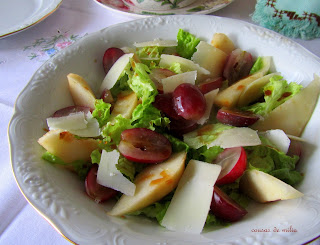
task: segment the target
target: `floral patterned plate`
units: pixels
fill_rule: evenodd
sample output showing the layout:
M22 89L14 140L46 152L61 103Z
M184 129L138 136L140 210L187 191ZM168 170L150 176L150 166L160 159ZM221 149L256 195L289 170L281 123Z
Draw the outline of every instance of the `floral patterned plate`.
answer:
M31 1L19 0L14 1L0 1L0 38L2 38L26 29L38 23L46 18L56 10L57 10L63 0L37 0Z
M182 8L174 8L173 6L171 10L158 11L154 11L150 12L150 11L143 10L137 7L129 0L93 0L100 5L110 10L120 13L130 15L135 17L139 17L159 15L175 15L198 14L208 14L223 8L233 2L235 0L199 0L192 4ZM166 0L157 0L162 1L168 4Z

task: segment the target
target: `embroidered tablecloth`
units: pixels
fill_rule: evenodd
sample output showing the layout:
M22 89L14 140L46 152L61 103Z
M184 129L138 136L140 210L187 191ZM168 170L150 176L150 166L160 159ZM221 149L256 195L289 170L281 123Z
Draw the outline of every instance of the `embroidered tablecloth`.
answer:
M8 245L13 244L17 245L24 244L35 244L39 245L57 244L61 245L70 243L66 240L44 219L40 216L24 198L16 184L12 173L9 154L9 149L7 137L7 130L8 124L12 115L15 101L19 93L26 85L34 73L43 63L62 49L89 33L93 32L116 23L132 20L132 17L113 12L103 8L92 0L64 0L58 10L41 22L31 28L17 34L0 39L0 82L1 86L0 93L0 154L1 158L0 165L0 244ZM235 0L235 2L225 8L214 13L215 15L237 19L252 22L250 15L254 10L255 4L255 0ZM309 41L298 40L298 42L320 57L320 39L317 40Z

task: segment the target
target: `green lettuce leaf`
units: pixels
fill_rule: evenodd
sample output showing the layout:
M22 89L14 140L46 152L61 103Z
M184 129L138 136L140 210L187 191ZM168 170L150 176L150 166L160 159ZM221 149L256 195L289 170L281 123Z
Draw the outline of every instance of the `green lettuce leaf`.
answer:
M224 221L218 218L213 214L210 212L209 212L207 217L206 220L205 227L212 226L228 226L232 224L229 222Z
M136 52L139 58L144 59L160 59L161 54L163 53L164 47L152 46L146 46L148 47L143 47L138 49Z
M193 148L190 148L188 154L188 159L192 159L206 162L211 163L212 163L219 153L221 153L223 150L224 149L219 146L215 146L208 148L205 145L197 149Z
M121 139L121 132L127 129L133 128L131 124L131 120L125 118L120 114L116 116L112 122L108 122L103 128L102 131L102 135L104 138L103 144L106 146L102 148L108 151L113 150L114 145L118 145Z
M135 165L130 161L121 155L120 156L118 162L116 165L116 168L125 176L132 182L133 182L136 172Z
M175 62L173 63L172 63L170 67L168 69L176 73L176 74L180 74L183 73L182 68L180 63Z
M282 152L275 149L275 148L265 145L255 146L245 147L247 153L248 169L256 169L267 173L272 175L285 182L291 185L295 185L301 181L303 177L302 174L295 170L299 157L297 156L290 157Z
M303 180L303 176L300 172L293 170L288 169L290 168L282 168L280 169L274 170L269 173L270 174L275 177L293 186L294 185L301 182Z
M245 208L249 205L250 201L250 198L241 192L239 186L240 178L238 178L235 182L228 184L224 184L226 185L219 186L221 190L242 207Z
M95 102L95 108L93 112L92 111L92 116L97 119L98 122L100 127L104 126L108 121L110 118L110 112L111 104L107 103L106 103L101 99L97 99Z
M251 69L250 71L250 75L251 75L257 72L262 69L263 65L263 61L262 57L258 57Z
M185 143L179 139L169 134L166 133L162 134L166 137L167 137L171 144L173 152L179 152L183 151L188 152L190 147Z
M113 98L116 98L120 92L125 91L129 91L132 89L129 87L128 80L128 74L126 74L130 71L128 67L125 71L124 75L120 77L116 83L110 90L111 94L112 94Z
M190 33L180 29L178 32L177 36L177 40L178 44L176 49L179 55L184 58L190 59L196 50L196 47L199 43L200 41L201 40Z
M87 174L90 169L91 165L92 164L88 162L83 160L77 160L71 163L67 163L65 162L60 158L49 152L45 152L42 156L42 160L43 159L53 164L62 165L60 166L69 167L67 168L71 167L79 177L82 181L83 180L86 178Z
M254 104L248 107L246 107L243 109L251 111L256 114L264 116L289 99L296 94L301 90L302 86L298 84L293 82L288 84L286 80L283 80L283 76L276 75L271 78L269 83L265 85L263 89L264 93L264 102Z
M161 127L166 127L169 125L170 121L167 117L162 117L161 112L151 104L139 104L134 110L132 114L132 118L131 120L133 127L138 128L142 127L154 130L156 126Z
M129 78L128 82L129 86L136 94L138 98L141 98L142 102L143 105L147 104L151 104L154 101L155 97L158 93L153 81L151 80L149 76L150 70L146 65L141 63L137 63L131 59L132 67L134 71L134 72L129 74Z
M149 218L156 219L160 225L170 203L170 201L168 201L163 203L157 202L149 206L142 209L129 214L130 215L135 215L135 216L139 215L143 215Z
M152 218L157 220L160 225L161 223L161 222L167 210L173 196L174 192L171 192L159 201L154 203L149 206L137 211L130 213L130 215L143 215L147 217Z
M97 149L93 151L92 152L90 156L91 157L91 161L92 163L96 163L99 164L101 159L101 153L99 149Z
M215 146L211 147L202 152L201 154L204 158L203 162L204 161L210 163L212 163L214 159L215 160L219 153L221 153L224 149L219 146Z

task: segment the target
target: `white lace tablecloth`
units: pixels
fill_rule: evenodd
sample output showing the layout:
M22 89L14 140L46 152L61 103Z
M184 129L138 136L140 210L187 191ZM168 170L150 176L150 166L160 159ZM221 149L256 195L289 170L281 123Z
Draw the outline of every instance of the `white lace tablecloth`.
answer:
M60 50L87 34L117 23L128 21L134 18L110 11L100 6L92 0L64 0L58 10L41 22L31 28L0 40L0 82L1 86L0 93L0 154L1 158L0 165L0 244L12 244L16 245L23 244L71 244L62 236L44 219L32 207L24 198L19 189L12 173L7 135L7 127L12 115L15 101L19 93L26 85L36 70L47 60ZM255 0L236 0L231 5L212 14L227 17L252 22L250 15L254 10ZM306 48L320 57L320 39L309 41L295 40ZM320 244L318 240L313 244Z

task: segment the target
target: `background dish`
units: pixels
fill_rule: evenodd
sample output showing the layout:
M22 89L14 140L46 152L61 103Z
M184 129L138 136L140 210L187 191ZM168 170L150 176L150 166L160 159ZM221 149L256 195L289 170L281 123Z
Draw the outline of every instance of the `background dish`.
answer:
M104 76L101 62L104 50L112 46L120 47L156 38L175 39L179 28L189 31L208 42L215 32L222 32L230 36L236 46L249 51L255 56L262 55L273 55L275 68L288 80L300 82L304 85L311 81L315 72L319 75L320 59L307 51L303 47L276 33L241 21L211 16L192 15L194 16L174 16L147 18L115 25L85 37L60 52L47 62L36 72L27 86L21 93L16 102L14 115L9 127L12 166L18 185L25 196L36 209L67 238L78 244L195 244L250 244L254 242L268 244L302 244L320 235L320 196L317 160L320 156L319 136L320 107L319 102L303 136L307 141L304 151L304 157L299 166L305 174L305 179L298 189L305 194L304 198L265 205L252 205L248 208L249 213L244 220L224 229L207 229L200 235L192 235L169 232L148 220L137 218L120 219L108 217L104 211L110 209L111 204L99 205L90 200L85 194L83 183L73 174L55 167L40 159L43 151L36 141L44 132L46 125L45 119L56 110L72 103L67 87L66 75L71 72L80 74L89 82L96 92ZM297 232L272 232L275 227L279 229L295 229ZM257 229L267 229L271 232L256 232Z
M33 0L31 1L17 0L9 1L1 1L0 6L0 38L7 36L26 29L38 23L47 17L54 12L58 8L62 1L63 0Z
M223 8L235 0L200 0L196 2L183 8L170 10L160 11L146 11L127 3L131 1L123 0L93 0L98 4L110 10L115 11L119 13L136 17L142 17L158 15L178 15L201 14L208 14Z

